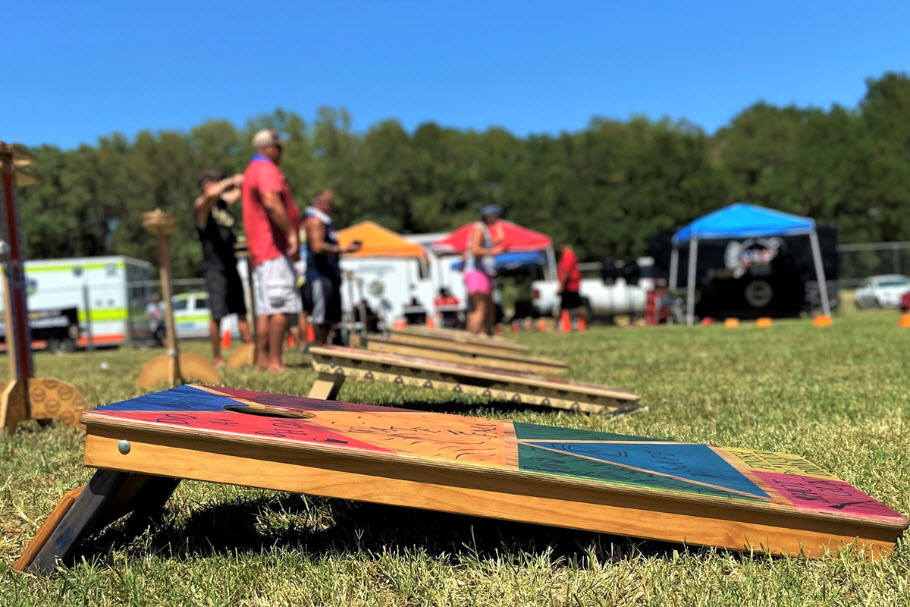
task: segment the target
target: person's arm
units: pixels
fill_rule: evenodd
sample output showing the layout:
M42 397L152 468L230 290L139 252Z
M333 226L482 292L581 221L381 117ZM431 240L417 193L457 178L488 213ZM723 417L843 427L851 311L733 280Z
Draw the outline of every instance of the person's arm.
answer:
M471 251L474 256L479 256L496 255L503 252L504 248L501 244L497 244L489 248L483 247L483 229L479 226L475 225L471 237Z
M296 226L293 225L287 213L282 199L279 193L275 191L262 191L262 202L270 221L282 232L286 235L287 241L287 246L286 255L290 257L295 257L299 251L299 238Z
M197 227L203 230L207 221L207 217L211 209L221 196L236 188L238 193L243 178L241 174L238 174L219 181L208 184L204 189L202 194L194 200L194 207ZM234 198L230 202L234 202L238 198Z
M362 244L358 242L353 243L347 247L341 247L337 245L329 243L325 240L325 228L323 223L315 216L309 216L304 223L305 230L310 249L317 254L337 254L352 253L360 250Z

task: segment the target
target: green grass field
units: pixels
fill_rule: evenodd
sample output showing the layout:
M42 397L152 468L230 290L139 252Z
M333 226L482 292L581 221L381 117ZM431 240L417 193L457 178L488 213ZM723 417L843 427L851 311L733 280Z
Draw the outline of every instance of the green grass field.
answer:
M910 605L910 536L883 562L868 562L847 550L817 561L765 557L406 509L184 481L171 500L164 525L133 539L124 538L116 527L89 548L84 561L47 579L12 572L11 565L64 492L87 481L92 471L81 468L81 432L57 424L43 429L31 421L3 440L0 455L0 605L738 605ZM809 321L779 321L769 329L708 327L596 328L582 334L518 335L539 354L568 360L571 377L619 386L641 394L648 413L616 418L514 409L479 398L459 400L417 388L349 382L339 399L405 406L435 402L434 410L800 454L906 515L910 512L910 330L897 329L897 312L861 312L837 318L832 328L814 328ZM133 382L143 361L162 351L125 349L59 356L36 354L38 375L52 375L78 385L92 406L137 396ZM315 375L296 357L297 369L278 377L246 370L225 373L227 385L305 395ZM193 343L184 349L205 353L205 344Z

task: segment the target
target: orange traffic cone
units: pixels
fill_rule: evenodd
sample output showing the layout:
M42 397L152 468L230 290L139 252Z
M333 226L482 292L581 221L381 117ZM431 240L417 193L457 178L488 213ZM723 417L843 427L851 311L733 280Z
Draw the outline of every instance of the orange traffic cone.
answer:
M393 329L397 330L401 330L406 328L408 323L406 319L400 318L393 321Z
M899 327L904 328L910 328L910 313L901 314L899 321Z
M436 325L434 316L430 314L431 315L427 315L426 326L429 329L435 329Z
M739 327L740 321L739 323L739 319L735 318L726 318L724 322L724 326L727 328L734 328Z
M541 332L546 332L547 330L547 324L546 319L542 318L540 318L538 324L538 330Z
M833 322L831 316L825 315L819 315L813 318L813 326L818 327L828 327L832 326Z
M568 310L563 310L561 314L560 321L560 330L563 332L571 332L572 328L571 323L571 319Z
M761 328L766 328L772 326L772 319L769 317L761 317L756 320L756 327Z
M230 329L226 329L223 334L221 342L221 349L225 350L231 348L231 339L232 337Z
M587 326L586 321L584 317L579 317L577 323L577 327L579 331L585 331L587 330Z
M287 343L288 347L293 347L295 342L294 343L294 338L292 333L289 333Z
M307 343L311 343L315 342L315 334L312 323L307 323L306 335L307 337Z

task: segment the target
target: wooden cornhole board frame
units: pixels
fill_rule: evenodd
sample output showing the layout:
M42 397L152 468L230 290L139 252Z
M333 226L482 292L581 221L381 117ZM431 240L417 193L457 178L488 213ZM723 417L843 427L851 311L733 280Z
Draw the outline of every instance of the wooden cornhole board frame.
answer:
M394 329L389 332L388 339L401 343L416 345L446 346L461 345L469 345L474 346L473 352L479 354L495 354L505 351L525 353L531 349L527 346L498 337L479 336L466 331L451 329L431 329L420 327L410 327L406 329Z
M81 539L131 511L142 519L156 515L181 479L216 482L669 541L731 549L817 557L845 545L854 545L873 558L889 554L909 520L799 456L496 420L278 395L226 388L187 385L85 412L80 416L87 429L83 464L99 469L84 490L67 493L15 565L16 569L48 574L75 549Z
M369 335L366 339L366 350L459 363L463 363L502 370L547 375L559 375L567 370L567 363L553 359L527 356L523 354L505 350L500 350L494 353L477 352L475 344L452 343L448 344L415 344L403 343L380 336Z
M446 391L451 393L480 395L511 403L541 406L587 413L599 413L605 410L615 414L634 412L643 409L637 403L639 397L622 389L549 377L492 370L484 367L335 346L322 346L309 348L313 366L319 375L309 393L310 398L333 400L347 377L369 381L380 381Z

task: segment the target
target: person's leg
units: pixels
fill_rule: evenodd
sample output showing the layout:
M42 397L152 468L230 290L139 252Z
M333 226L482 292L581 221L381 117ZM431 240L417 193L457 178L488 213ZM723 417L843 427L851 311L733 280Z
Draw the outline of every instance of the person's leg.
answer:
M266 370L268 363L269 324L269 316L265 314L259 314L256 320L257 324L256 339L256 349L257 353L256 360L256 367L260 370Z
M470 297L472 308L468 315L466 327L469 332L478 334L482 331L483 321L486 313L482 301L482 295L477 293L472 293Z
M238 327L241 337L242 342L246 344L252 343L252 336L249 322L246 315L238 316Z
M220 268L206 268L204 275L207 292L210 317L209 330L210 339L213 355L213 362L216 367L224 366L224 362L221 356L220 337L221 320L231 312L230 277ZM239 283L239 276L236 282Z
M287 314L282 313L271 315L268 319L267 335L268 339L268 354L267 369L270 371L281 371L285 370L282 353L282 344L288 324Z
M221 355L221 348L219 332L221 323L219 319L212 318L210 321L210 339L213 355L213 363L216 368L223 367L225 363Z
M255 338L256 346L256 367L260 370L265 370L268 365L268 333L270 305L265 286L267 277L265 264L259 264L254 269L254 279L257 315L255 320L256 324L256 334Z
M484 296L484 301L485 315L483 318L483 331L486 335L491 336L494 334L495 321L496 315L496 306L490 294Z

